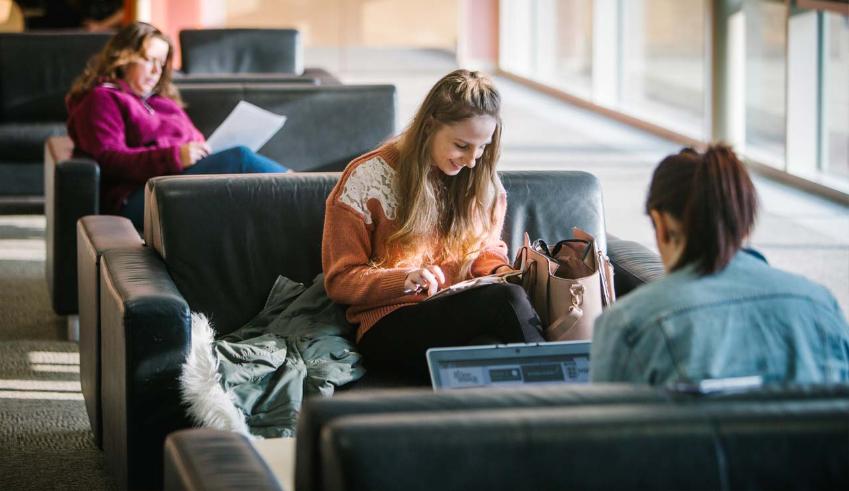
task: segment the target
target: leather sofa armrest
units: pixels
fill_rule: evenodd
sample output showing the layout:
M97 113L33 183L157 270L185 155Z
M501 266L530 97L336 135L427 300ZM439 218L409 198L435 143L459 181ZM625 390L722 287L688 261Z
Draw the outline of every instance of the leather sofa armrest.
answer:
M60 315L76 314L78 310L77 287L76 239L76 222L80 217L99 213L99 188L100 172L98 164L90 158L73 157L73 145L69 137L63 136L48 138L45 143L44 177L45 181L46 250L45 273L53 310Z
M177 431L168 436L165 443L164 472L164 490L169 491L185 491L223 489L248 489L260 491L282 491L282 487L268 466L247 438L243 435L232 432L204 428Z
M306 67L301 75L279 73L239 73L231 74L225 73L201 74L193 73L189 74L184 72L175 70L172 75L176 84L192 83L304 83L318 85L343 85L342 81L335 75L320 67Z
M314 78L319 81L319 85L342 85L343 83L340 79L333 74L322 68L316 67L306 67L302 75Z
M82 218L77 222L77 285L79 309L79 322L80 382L96 445L102 448L101 401L100 326L100 290L99 271L101 255L107 250L130 247L140 248L144 247L143 241L130 221L124 217L104 215L90 215Z
M105 251L101 259L100 278L103 448L107 463L121 488L160 488L162 484L163 447L166 436L173 431L191 426L180 400L179 375L189 349L191 334L190 310L187 303L177 288L160 257L149 247Z
M660 256L637 242L620 239L608 233L607 238L607 252L614 269L614 286L617 297L621 297L643 284L660 278L665 274Z
M313 76L305 75L282 74L266 73L246 73L196 74L181 74L175 77L174 81L178 87L184 84L291 84L322 85L322 79Z

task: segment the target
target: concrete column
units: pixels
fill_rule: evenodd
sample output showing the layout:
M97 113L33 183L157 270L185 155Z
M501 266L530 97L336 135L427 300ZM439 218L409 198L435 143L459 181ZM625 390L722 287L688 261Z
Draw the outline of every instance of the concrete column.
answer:
M708 100L706 106L709 110L710 118L709 140L729 142L740 150L745 142L745 115L744 111L745 81L745 23L743 17L743 0L714 0L709 3L711 10L708 17L709 29L708 58L710 62L710 82L706 85L712 89L707 92Z

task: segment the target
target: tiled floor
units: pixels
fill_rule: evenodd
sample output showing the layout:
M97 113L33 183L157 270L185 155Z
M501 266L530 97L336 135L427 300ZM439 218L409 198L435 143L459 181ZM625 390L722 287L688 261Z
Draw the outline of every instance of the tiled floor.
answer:
M504 127L502 169L580 169L594 173L601 181L604 189L607 226L610 233L654 247L651 225L643 211L643 202L652 170L661 157L678 150L679 145L669 142L535 92L506 79L495 78L502 95ZM799 273L825 285L834 293L845 312L849 312L849 207L839 205L756 175L754 179L761 199L760 217L751 241L776 267ZM359 49L350 48L342 50L308 49L305 58L306 66L323 66L338 74L347 83L392 83L397 86L399 107L398 128L404 127L433 83L457 65L447 53L430 51Z

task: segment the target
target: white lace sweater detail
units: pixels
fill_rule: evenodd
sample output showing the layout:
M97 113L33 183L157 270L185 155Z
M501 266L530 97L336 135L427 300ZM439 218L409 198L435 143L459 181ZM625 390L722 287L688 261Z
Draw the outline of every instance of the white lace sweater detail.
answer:
M395 186L395 171L383 158L376 156L364 162L355 168L348 177L340 196L339 200L363 215L364 223L369 224L373 223L372 215L366 205L370 199L376 199L380 204L386 217L394 221L397 205L397 194Z

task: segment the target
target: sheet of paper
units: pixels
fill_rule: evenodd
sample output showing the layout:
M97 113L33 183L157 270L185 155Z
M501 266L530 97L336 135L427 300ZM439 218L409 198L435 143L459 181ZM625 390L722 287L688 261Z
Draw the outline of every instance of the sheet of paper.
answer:
M264 144L281 129L286 120L286 116L278 115L245 101L240 101L231 112L207 140L213 154L214 153L240 145L246 146L254 151L258 151Z

